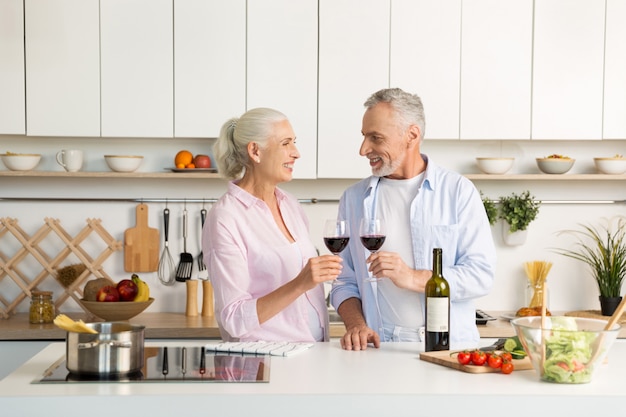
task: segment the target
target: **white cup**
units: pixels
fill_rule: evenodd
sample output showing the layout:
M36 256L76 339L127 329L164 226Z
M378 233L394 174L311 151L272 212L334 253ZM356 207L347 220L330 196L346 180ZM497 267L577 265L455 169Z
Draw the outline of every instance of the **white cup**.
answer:
M59 165L65 168L66 171L71 172L76 172L80 170L82 166L83 162L83 152L80 150L60 150L56 155L56 159Z

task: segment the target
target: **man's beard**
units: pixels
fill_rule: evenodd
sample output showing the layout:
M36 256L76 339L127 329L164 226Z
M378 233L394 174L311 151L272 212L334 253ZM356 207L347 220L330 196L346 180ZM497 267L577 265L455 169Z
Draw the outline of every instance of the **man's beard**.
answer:
M382 166L379 168L372 169L372 175L379 177L385 177L390 175L394 173L399 167L402 163L404 156L403 156L392 161L388 162L382 159Z

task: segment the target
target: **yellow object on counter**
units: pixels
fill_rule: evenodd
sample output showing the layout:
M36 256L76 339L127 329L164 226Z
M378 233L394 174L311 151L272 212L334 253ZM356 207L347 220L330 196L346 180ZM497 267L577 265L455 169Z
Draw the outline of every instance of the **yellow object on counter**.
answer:
M63 314L59 314L53 321L55 325L63 330L70 332L81 333L88 333L95 334L99 333L96 330L89 327L81 320L75 321L71 319L67 316Z
M526 262L524 265L531 289L534 291L528 306L530 308L539 308L543 306L544 293L544 288L547 276L552 266L552 262L542 261L535 261L531 262Z

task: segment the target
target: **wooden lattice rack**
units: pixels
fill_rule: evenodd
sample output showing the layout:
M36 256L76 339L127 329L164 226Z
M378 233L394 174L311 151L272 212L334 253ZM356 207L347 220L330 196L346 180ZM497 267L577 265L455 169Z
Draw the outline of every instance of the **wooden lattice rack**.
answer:
M51 278L61 285L62 294L55 294L55 306L58 312L60 306L70 298L76 300L77 304L82 307L79 301L82 297L83 284L90 276L110 278L102 267L103 262L114 252L122 249L123 243L114 239L101 224L101 219L86 219L87 225L81 229L77 235L73 237L61 226L59 219L45 218L44 223L31 237L18 225L17 219L9 218L0 218L0 318L7 318L14 313L18 305L26 299L30 299L32 292L47 279ZM57 280L57 270L71 254L87 267L73 282L66 287ZM104 249L93 258L81 245L94 232L105 244ZM22 291L10 301L2 290L4 279L11 279ZM53 238L63 241L64 247L57 253L50 256L42 247L47 240ZM22 246L11 257L3 252L2 240L15 238ZM22 263L27 262L33 263L32 258L43 268L33 277L28 273L23 272Z

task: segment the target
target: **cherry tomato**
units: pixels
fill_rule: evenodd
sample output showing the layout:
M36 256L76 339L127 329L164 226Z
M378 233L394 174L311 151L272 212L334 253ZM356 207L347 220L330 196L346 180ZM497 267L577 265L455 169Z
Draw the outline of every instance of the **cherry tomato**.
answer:
M492 354L488 359L488 363L489 367L496 369L501 368L503 364L503 362L502 357L496 354Z
M487 358L485 352L479 350L475 350L471 352L471 362L475 365L476 365L480 366L485 364Z
M509 352L502 352L500 355L504 363L504 361L512 362L512 354Z
M465 350L466 351L462 351L458 352L457 356L457 360L459 364L465 365L469 364L471 360L471 356L469 351Z
M514 368L514 366L512 362L507 361L503 361L501 367L501 372L504 374L509 374L513 372Z

